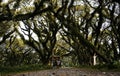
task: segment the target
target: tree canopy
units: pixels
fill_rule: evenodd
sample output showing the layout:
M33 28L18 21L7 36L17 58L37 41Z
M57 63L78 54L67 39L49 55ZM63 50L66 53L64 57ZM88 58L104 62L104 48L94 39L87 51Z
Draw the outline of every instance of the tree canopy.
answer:
M58 54L63 57L70 56L76 60L76 61L75 65L77 63L81 65L93 65L93 56L96 55L98 64L101 63L112 64L115 62L119 62L120 56L120 29L120 1L118 0L64 0L4 0L0 0L0 46L1 46L5 45L10 47L1 47L4 49L0 49L0 53L1 55L0 60L1 64L5 65L6 63L12 66L12 65L17 64L15 65L20 65L20 63L27 64L31 64L35 61L38 63L47 64L49 63L50 57L54 54ZM14 57L17 62L17 58L22 60L15 63L12 63L11 59L13 59ZM19 40L24 43L18 45ZM28 49L27 51L25 48L26 46ZM3 56L7 54L7 57ZM33 55L33 58L29 57ZM31 60L28 59L30 58Z

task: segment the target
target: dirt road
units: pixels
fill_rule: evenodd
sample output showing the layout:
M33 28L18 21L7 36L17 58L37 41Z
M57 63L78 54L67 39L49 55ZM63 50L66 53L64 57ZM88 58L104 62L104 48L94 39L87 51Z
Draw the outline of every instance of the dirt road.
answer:
M107 72L95 71L91 71L87 70L87 71L82 69L72 68L62 68L58 69L54 69L48 70L39 71L31 72L21 73L14 75L7 75L10 76L120 76L120 72Z

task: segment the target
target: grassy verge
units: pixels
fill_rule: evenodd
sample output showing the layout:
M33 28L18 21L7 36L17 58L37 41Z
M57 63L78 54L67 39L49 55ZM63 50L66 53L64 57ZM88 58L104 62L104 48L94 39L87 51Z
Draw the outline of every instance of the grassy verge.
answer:
M87 71L87 70L90 71L104 71L108 72L106 71L111 72L120 72L120 65L108 65L104 64L106 65L98 65L92 66L80 65L76 67L82 69L83 69Z
M92 68L94 68L98 69L102 71L109 71L116 72L120 72L120 64L110 64L112 65L108 64L103 64L105 65L97 65Z
M37 65L39 64L35 65L27 65L21 66L9 67L5 66L7 67L0 67L0 74L3 76L7 74L18 73L22 72L35 71L41 70L50 69L50 67L49 66Z

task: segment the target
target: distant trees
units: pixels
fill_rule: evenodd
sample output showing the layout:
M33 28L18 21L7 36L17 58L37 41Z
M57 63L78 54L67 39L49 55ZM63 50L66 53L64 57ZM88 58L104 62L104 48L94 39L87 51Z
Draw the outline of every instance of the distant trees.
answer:
M0 62L1 66L16 66L20 65L18 66L28 64L32 64L35 63L33 64L39 63L38 54L36 54L32 48L27 46L28 45L24 45L21 39L11 38L7 40L7 41L0 45Z

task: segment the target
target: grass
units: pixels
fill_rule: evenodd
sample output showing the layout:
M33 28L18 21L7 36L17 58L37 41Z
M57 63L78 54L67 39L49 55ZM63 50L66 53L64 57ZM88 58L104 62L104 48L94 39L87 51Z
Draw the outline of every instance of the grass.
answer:
M95 68L102 71L109 71L116 72L120 72L120 64L105 64L101 65L97 65L92 68L94 69Z
M0 74L3 76L7 74L18 73L32 71L36 71L41 70L50 69L50 67L49 66L37 65L39 64L35 65L37 64L33 65L27 65L21 66L9 67L5 66L7 67L0 67Z
M100 65L94 65L96 66L90 65L83 65L74 66L72 67L76 68L86 71L95 71L108 72L120 72L120 64L102 64Z

